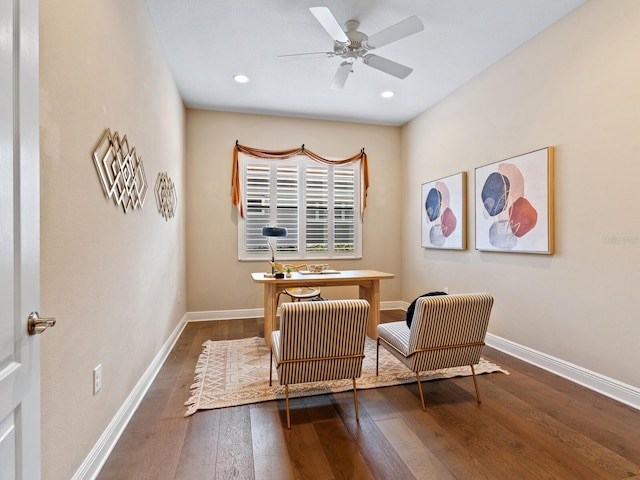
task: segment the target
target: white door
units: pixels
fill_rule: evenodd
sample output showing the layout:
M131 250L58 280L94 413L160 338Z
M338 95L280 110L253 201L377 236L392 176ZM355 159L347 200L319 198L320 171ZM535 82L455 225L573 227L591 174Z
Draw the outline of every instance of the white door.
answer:
M40 377L39 338L28 334L27 317L39 306L39 145L38 92L38 0L0 0L0 480L40 480Z

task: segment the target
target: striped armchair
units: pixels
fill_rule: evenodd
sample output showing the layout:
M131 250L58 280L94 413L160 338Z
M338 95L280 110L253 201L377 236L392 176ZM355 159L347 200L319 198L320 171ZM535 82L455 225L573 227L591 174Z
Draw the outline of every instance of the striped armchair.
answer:
M368 317L370 305L366 300L332 300L330 301L286 303L281 306L280 330L272 332L271 340L271 363L269 384L272 385L272 370L275 363L279 384L285 386L287 428L290 428L289 397L288 385L292 384L352 378L353 382L356 419L359 419L355 379L361 375Z
M425 411L425 406L419 372L459 366L470 365L473 377L478 403L481 402L474 366L479 361L486 334L494 297L483 293L425 297L419 298L416 302L416 306L410 329L405 321L393 322L379 325L376 357L376 376L378 372L378 352L381 344L416 374L422 407Z

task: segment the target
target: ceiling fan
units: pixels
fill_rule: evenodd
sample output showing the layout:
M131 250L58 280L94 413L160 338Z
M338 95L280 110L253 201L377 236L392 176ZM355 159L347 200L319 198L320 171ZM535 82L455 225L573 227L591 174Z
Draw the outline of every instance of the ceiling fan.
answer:
M311 7L309 10L334 41L333 51L282 55L278 55L278 59L330 58L338 56L344 59L336 71L330 88L334 90L343 88L352 69L357 60L361 59L364 64L400 79L405 79L414 69L369 52L383 46L422 31L425 27L417 16L411 16L371 36L366 35L358 30L360 23L356 20L350 20L346 22L346 32L342 28L331 11L328 7Z

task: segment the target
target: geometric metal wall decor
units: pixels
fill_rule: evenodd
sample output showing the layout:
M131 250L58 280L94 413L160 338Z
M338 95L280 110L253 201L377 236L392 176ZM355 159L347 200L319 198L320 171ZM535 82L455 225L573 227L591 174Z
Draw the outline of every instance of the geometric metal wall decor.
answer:
M121 206L126 214L129 210L141 209L144 203L148 186L141 158L137 154L135 148L130 148L125 134L121 140L117 132L113 133L107 128L103 137L93 152L93 158L106 198L113 198L115 204Z
M177 201L177 197L174 184L166 172L159 172L155 186L155 193L156 201L160 214L164 217L167 222L169 218L174 218Z

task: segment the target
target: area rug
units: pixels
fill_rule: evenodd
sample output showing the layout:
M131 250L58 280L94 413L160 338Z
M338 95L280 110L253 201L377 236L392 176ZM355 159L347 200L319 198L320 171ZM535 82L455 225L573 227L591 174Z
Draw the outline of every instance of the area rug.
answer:
M273 386L269 386L269 373L270 353L263 338L255 337L238 340L218 341L208 341L203 344L203 350L196 365L194 382L191 388L191 397L185 404L188 408L185 416L189 416L202 409L213 409L254 403L285 398L284 386L278 385L275 368L273 372ZM362 376L356 380L357 389L367 389L416 382L415 374L409 370L384 348L380 348L379 375L375 376L376 350L376 341L367 337L365 348ZM300 397L348 391L353 388L351 379L343 380L290 385L289 390L290 398ZM421 380L425 381L471 375L471 368L467 366L432 371L421 374ZM506 370L482 358L475 368L476 374L499 372L509 374Z

